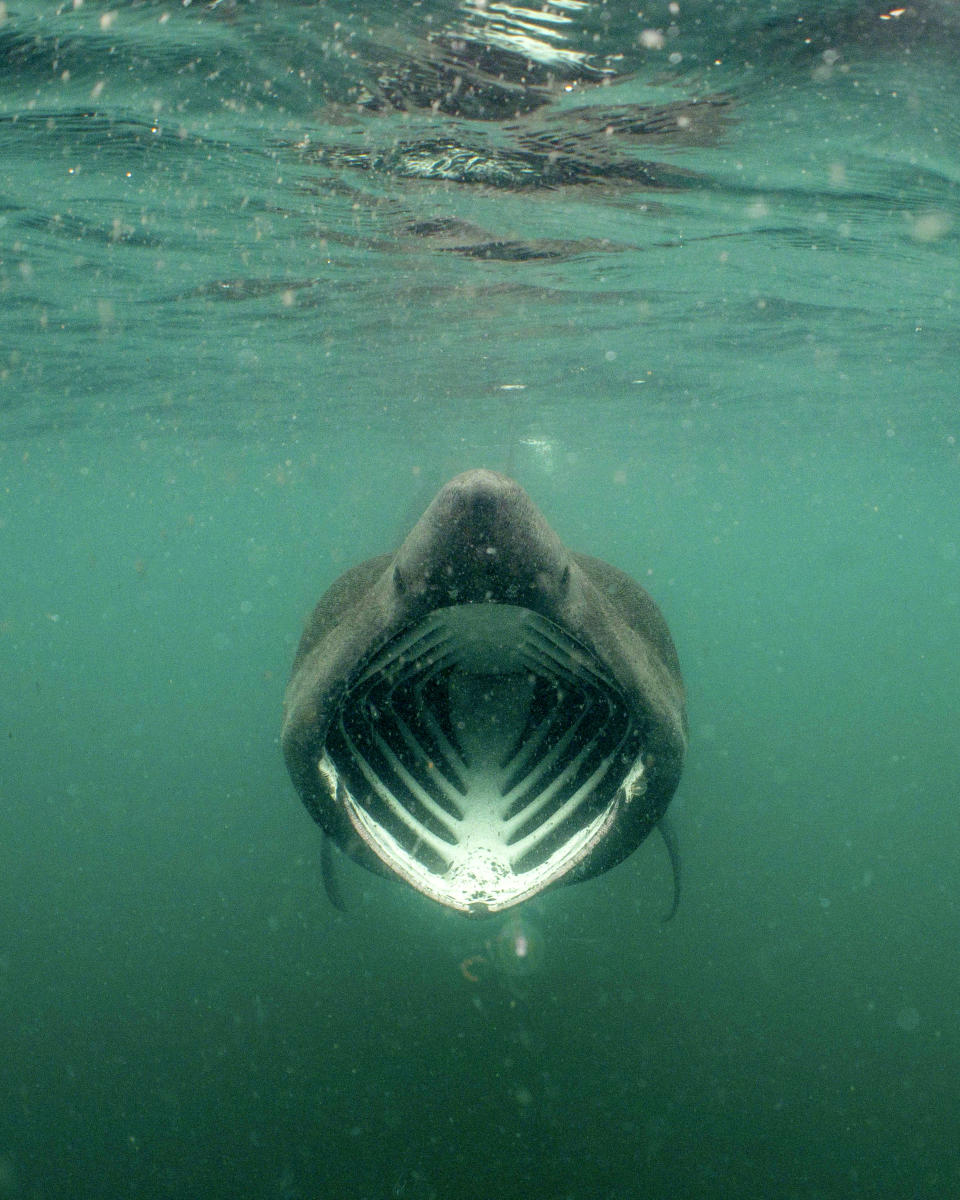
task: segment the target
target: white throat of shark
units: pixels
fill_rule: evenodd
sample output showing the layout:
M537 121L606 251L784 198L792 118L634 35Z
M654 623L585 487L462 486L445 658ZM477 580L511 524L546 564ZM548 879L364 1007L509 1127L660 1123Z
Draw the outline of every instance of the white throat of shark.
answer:
M646 790L640 734L613 679L594 654L557 625L525 608L505 604L478 603L440 608L387 643L359 670L330 727L318 769L329 792L342 802L356 834L389 870L445 906L474 914L510 908L572 871L608 833L619 813Z

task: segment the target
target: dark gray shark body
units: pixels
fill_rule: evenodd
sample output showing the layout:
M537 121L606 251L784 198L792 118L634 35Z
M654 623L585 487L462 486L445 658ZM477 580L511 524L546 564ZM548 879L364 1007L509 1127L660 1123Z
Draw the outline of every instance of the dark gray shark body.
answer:
M662 820L680 777L686 742L684 695L677 656L667 626L651 597L629 577L601 560L568 551L519 484L488 470L471 470L442 488L396 554L374 558L346 572L320 600L301 638L285 700L282 746L286 762L301 799L325 833L359 864L405 881L442 905L470 913L503 911L554 885L592 877L626 858ZM678 889L678 864L673 836L664 831Z

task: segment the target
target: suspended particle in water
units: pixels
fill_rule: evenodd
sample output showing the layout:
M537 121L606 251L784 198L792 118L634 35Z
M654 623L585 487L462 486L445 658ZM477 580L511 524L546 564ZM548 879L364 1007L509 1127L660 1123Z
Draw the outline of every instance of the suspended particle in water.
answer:
M497 969L507 976L526 976L535 973L543 963L545 948L543 935L535 925L527 919L519 916L511 916L497 933L492 945L493 956Z

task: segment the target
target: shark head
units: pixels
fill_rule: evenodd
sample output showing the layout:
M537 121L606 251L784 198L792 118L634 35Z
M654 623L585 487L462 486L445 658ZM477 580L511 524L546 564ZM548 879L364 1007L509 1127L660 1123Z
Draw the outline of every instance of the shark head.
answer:
M660 820L678 781L685 743L682 682L667 628L647 594L612 566L568 551L522 487L492 471L473 470L457 477L441 490L395 554L354 568L321 601L303 637L287 694L283 744L288 766L307 807L331 837L359 862L398 878L445 906L476 915L509 909L552 886L596 874L627 856Z

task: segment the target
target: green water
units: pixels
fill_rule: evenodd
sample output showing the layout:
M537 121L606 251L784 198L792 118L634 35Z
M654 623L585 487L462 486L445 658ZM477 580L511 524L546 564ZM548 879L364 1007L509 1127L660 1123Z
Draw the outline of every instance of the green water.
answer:
M558 92L526 117L360 106L439 29L483 25L483 6L283 3L7 3L0 7L0 1143L0 1199L529 1200L940 1198L960 1191L960 956L958 950L960 579L960 13L953 2L909 7L724 3L552 5L562 35L609 84ZM544 896L519 914L536 950L519 974L502 918L471 923L344 862L345 915L332 910L321 887L319 834L286 779L278 745L281 695L305 614L343 568L394 546L447 477L475 464L507 469L523 483L566 543L630 571L662 605L677 643L689 692L691 751L673 810L685 860L684 902L668 926L669 865L654 839L609 875ZM695 133L626 137L593 129L588 176L549 185L471 182L422 159L441 139L481 170L549 125L585 130L573 108L680 104L717 102ZM614 179L613 169L644 161L646 176Z

